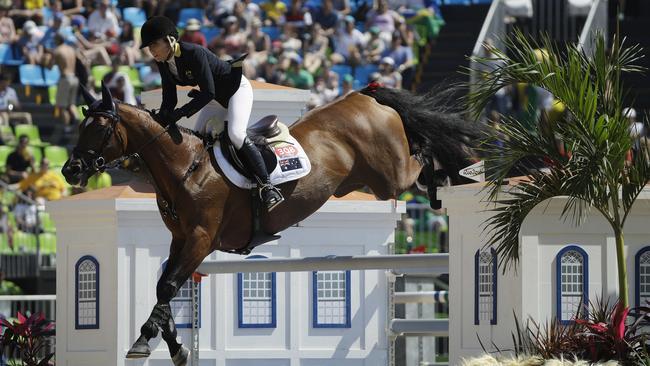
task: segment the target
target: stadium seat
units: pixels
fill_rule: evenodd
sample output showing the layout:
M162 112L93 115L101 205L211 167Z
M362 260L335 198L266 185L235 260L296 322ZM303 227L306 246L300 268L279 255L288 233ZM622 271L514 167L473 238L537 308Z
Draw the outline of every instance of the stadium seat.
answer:
M492 2L492 0L472 0L472 3L475 4L491 4Z
M19 73L20 83L26 86L42 87L46 85L45 83L44 74L42 67L35 65L28 64L24 64L19 66Z
M34 159L34 165L37 170L38 168L41 160L43 156L42 150L40 147L36 146L28 146L27 148L29 152L30 152Z
M134 88L134 89L138 90L142 88L142 83L137 69L136 68L125 65L118 67L118 71L126 74L131 82L131 83Z
M444 0L444 4L447 5L471 5L471 4L470 0Z
M24 61L20 58L14 58L12 49L10 44L5 43L0 43L0 65L13 66L17 66L22 65Z
M271 40L271 41L278 40L281 34L280 28L275 26L269 26L265 27L262 27L262 32L268 34Z
M87 184L87 190L93 190L110 187L112 186L112 179L109 173L104 172L102 173L98 173L89 178Z
M56 228L48 212L43 211L39 211L38 213L38 217L41 230L44 232L52 233L56 232Z
M17 230L13 235L13 242L14 252L20 252L35 253L37 248L37 236L34 234L21 231Z
M213 39L217 37L220 33L220 28L216 27L203 27L202 26L201 31L204 35L208 43Z
M339 79L342 83L344 75L348 74L352 75L352 70L351 66L347 65L340 64L336 64L331 67L331 70L339 75Z
M59 69L56 65L51 68L44 68L45 84L45 85L50 86L56 85L58 82L60 78L60 71Z
M8 125L0 125L0 137L5 145L9 145L14 146L17 144L16 138L12 128Z
M0 172L4 173L6 168L6 161L9 154L14 150L12 147L4 145L0 145Z
M111 66L103 65L96 65L91 68L91 74L94 80L95 88L100 90L101 86L101 82L104 76L109 73L112 69Z
M354 76L355 80L359 82L361 86L365 86L368 82L369 76L373 73L378 71L378 66L373 64L369 64L365 65L355 66Z
M65 163L68 159L68 152L66 148L61 146L48 146L44 148L44 156L49 160L51 168L61 168Z
M43 254L56 254L56 235L50 232L46 232L38 235L38 243L40 247L40 252Z
M42 147L45 146L49 146L50 144L41 140L40 134L38 126L29 124L20 124L15 126L15 135L19 137L22 135L27 135L29 138L29 145Z
M0 254L10 254L12 253L12 249L9 244L8 238L6 233L0 233Z
M192 18L197 19L202 23L205 16L204 14L204 10L199 8L185 8L180 10L179 19L177 23L177 27L184 28L188 20Z
M122 9L122 15L123 20L131 23L135 27L141 27L145 23L146 19L146 14L144 10L140 8L134 7L127 7Z

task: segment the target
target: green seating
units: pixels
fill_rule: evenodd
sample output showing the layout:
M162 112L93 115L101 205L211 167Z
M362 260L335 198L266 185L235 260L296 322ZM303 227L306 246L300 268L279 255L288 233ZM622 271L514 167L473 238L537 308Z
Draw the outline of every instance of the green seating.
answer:
M38 240L40 247L40 252L43 254L56 254L56 235L52 233L42 233L38 235Z
M55 233L56 232L56 228L54 223L51 218L48 212L43 211L39 211L38 214L39 221L40 227L43 232L51 233Z
M67 149L61 146L48 146L44 148L44 155L49 161L51 168L61 168L65 163L68 159L68 153Z
M100 89L101 87L101 82L104 76L109 73L112 69L112 67L111 66L103 65L96 65L91 68L91 74L94 80L94 85L96 89Z
M42 160L43 154L42 150L40 147L36 146L28 146L27 148L31 155L33 156L34 160L34 168L38 170L39 169L40 161Z
M87 190L93 190L110 187L112 186L112 179L109 173L103 172L94 175L89 178L87 185Z
M133 87L137 90L141 90L142 86L142 83L137 69L133 67L124 65L118 68L118 71L126 74L131 82Z
M35 253L37 248L37 238L36 234L28 233L19 230L13 233L13 243L14 251L17 252Z
M10 254L12 253L12 249L10 245L9 244L8 237L6 233L0 233L0 254Z
M48 102L52 105L56 105L56 99L57 87L56 85L52 85L48 87Z
M14 191L10 190L4 190L3 189L1 198L2 204L3 206L7 206L11 207L15 204L16 200L16 195ZM13 214L12 212L8 212L8 214ZM11 215L10 218L11 220Z
M8 156L13 150L13 148L9 146L1 145L0 146L0 172L4 173L6 169L6 161Z
M4 143L5 145L9 145L14 146L17 144L17 140L15 135L11 126L7 125L1 125L0 128L0 137Z
M50 145L50 144L41 140L40 134L38 126L29 124L20 124L15 126L15 135L19 137L22 135L27 135L29 138L29 144L33 146L37 146L41 147Z

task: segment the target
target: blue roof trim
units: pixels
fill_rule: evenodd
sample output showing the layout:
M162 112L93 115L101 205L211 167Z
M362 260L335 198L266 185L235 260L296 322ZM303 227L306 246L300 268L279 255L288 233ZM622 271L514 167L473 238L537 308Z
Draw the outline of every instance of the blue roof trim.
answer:
M100 275L100 269L99 264L97 260L94 256L89 255L85 255L78 260L75 265L75 329L99 329L100 323L100 281L99 283ZM96 298L95 302L96 314L95 325L80 325L79 322L79 265L86 260L91 260L95 265L96 274L95 278Z
M586 309L589 302L589 297L588 280L589 276L588 265L588 254L580 247L576 245L568 245L560 250L556 256L556 307L557 317L561 324L567 325L572 323L573 321L569 319L569 320L562 319L561 304L562 291L561 290L561 259L564 254L569 251L576 251L582 256L583 260L583 303ZM586 312L584 315L587 316Z

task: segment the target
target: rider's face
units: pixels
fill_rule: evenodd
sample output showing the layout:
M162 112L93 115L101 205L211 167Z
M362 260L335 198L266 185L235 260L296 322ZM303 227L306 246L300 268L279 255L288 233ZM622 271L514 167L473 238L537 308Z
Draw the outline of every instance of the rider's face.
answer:
M168 59L171 52L171 47L169 43L164 37L155 41L149 45L149 50L152 55L157 62L163 62Z

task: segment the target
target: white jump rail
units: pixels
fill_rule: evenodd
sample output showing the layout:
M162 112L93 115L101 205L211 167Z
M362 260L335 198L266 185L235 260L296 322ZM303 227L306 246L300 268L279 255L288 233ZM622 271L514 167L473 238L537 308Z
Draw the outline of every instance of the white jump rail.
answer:
M260 272L292 272L338 270L379 270L394 269L398 271L402 269L422 269L429 273L448 273L448 254L410 254L404 255L356 256L337 256L290 258L268 258L257 260L237 260L207 261L202 263L196 271L202 274L216 274Z
M418 303L423 304L448 303L448 291L422 291L420 292L396 292L394 295L394 300L395 304L401 304Z

